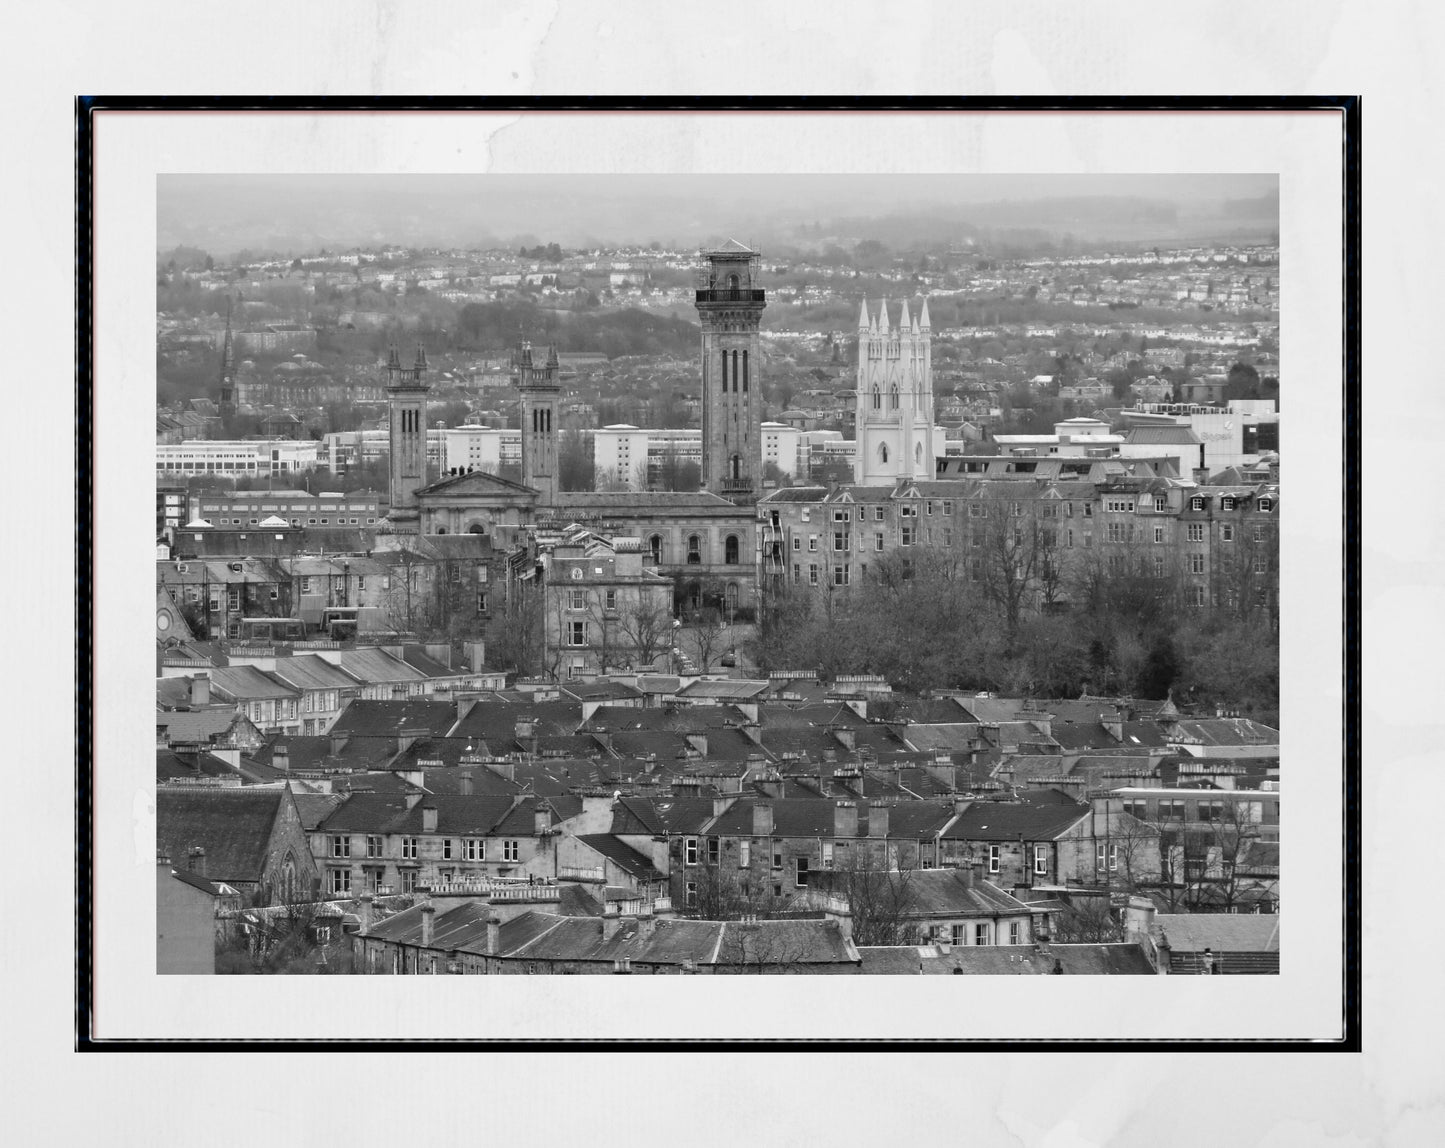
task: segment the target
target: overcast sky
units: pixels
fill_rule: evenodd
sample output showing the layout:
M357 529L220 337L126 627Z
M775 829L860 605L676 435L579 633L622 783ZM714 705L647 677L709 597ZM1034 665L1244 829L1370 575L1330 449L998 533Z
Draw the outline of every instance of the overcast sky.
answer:
M1122 212L1130 200L1175 208L1182 218L1259 214L1259 204L1226 208L1229 201L1252 201L1277 196L1278 177L1270 174L984 175L351 175L167 175L158 178L158 247L190 242L224 255L242 247L352 246L389 242L471 246L525 237L566 244L651 242L694 244L738 233L784 235L799 224L915 214L986 225L1088 228L1111 211L1101 204L1079 215L1079 199L1116 199Z

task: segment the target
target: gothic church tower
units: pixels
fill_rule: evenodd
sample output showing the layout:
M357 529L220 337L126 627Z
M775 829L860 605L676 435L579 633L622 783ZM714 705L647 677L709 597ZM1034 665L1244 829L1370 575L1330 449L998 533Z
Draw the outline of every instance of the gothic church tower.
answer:
M911 318L905 301L897 328L890 327L886 302L880 305L877 316L870 317L864 301L859 319L854 476L857 483L872 485L891 484L900 479L932 478L934 472L933 435L934 405L931 372L931 325L926 300L919 315Z
M720 249L701 253L695 303L701 323L702 451L702 488L740 504L755 500L760 486L761 462L760 319L765 306L764 291L758 286L760 255L732 239Z
M404 368L394 344L390 349L387 365L388 380L390 466L389 475L390 510L387 521L396 532L418 532L419 514L416 491L426 484L427 432L426 423L426 396L430 386L423 379L428 366L424 350L419 344L413 367Z
M555 347L550 348L545 365L539 368L534 363L531 345L524 342L514 358L521 398L522 466L521 483L539 492L538 506L554 506L558 489L558 443L556 419L560 389L558 380L559 362Z

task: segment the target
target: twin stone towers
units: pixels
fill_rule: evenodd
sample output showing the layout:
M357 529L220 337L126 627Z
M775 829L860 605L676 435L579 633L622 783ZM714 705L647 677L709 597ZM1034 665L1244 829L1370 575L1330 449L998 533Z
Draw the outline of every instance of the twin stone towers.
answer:
M702 488L742 506L755 501L761 493L762 354L760 324L766 301L760 282L760 253L731 240L720 248L700 254L694 301L701 325ZM931 327L926 301L912 318L905 301L896 326L890 322L885 303L871 316L865 301L859 317L854 478L859 484L890 485L899 480L932 477L935 453L930 349ZM389 358L391 524L403 530L418 520L416 491L425 485L427 363L420 348L414 365L404 368L394 348ZM556 497L560 386L555 348L539 363L525 343L515 358L521 396L522 484L539 491L538 505L552 505Z

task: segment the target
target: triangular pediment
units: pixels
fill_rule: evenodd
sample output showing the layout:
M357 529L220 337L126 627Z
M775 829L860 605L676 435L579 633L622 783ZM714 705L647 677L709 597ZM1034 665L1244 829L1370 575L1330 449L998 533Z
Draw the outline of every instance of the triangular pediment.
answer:
M525 501L534 501L539 493L534 489L487 472L476 471L471 473L447 478L423 488L417 492L418 498L509 498Z

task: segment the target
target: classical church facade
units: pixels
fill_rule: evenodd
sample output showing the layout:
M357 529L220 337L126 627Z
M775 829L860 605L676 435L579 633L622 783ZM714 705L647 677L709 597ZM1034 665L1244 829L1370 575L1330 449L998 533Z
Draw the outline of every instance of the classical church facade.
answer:
M934 403L931 369L931 324L926 300L917 315L911 317L905 300L896 326L891 325L886 302L871 317L865 300L859 317L854 482L866 485L891 485L899 480L932 479L936 457L944 453L942 428L933 427Z

